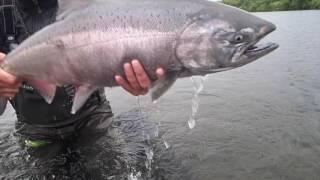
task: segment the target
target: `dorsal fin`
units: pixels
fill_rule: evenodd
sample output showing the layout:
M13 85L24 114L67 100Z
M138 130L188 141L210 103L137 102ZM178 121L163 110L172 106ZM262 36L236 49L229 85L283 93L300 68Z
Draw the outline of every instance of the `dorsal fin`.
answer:
M58 0L58 9L57 13L56 20L61 20L68 16L70 13L71 12L85 7L90 3L94 1L95 0Z

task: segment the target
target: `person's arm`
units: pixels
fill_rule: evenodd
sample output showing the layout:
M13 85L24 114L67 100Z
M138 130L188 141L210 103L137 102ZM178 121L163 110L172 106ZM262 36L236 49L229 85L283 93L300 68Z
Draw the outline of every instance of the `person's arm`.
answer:
M143 65L137 60L134 60L130 62L132 63L125 63L124 66L125 75L126 77L124 78L120 76L119 75L115 76L116 82L124 89L128 92L135 96L144 95L148 93L149 89L151 86L151 81L144 69ZM161 79L165 77L165 72L163 68L158 68L156 71L157 79Z
M6 97L11 98L13 97L18 93L21 82L20 81L17 77L6 72L0 68L0 97ZM5 55L6 54L0 53L0 63L2 63L4 61Z

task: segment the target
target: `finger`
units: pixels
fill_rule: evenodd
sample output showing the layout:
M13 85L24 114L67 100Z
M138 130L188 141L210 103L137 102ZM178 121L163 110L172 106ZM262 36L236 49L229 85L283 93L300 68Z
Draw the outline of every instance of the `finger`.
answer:
M148 89L144 89L140 91L140 95L146 95L147 94L149 90Z
M0 82L6 84L10 85L14 85L18 83L19 83L20 80L17 77L6 72L1 69L0 70Z
M10 98L11 98L15 97L16 93L4 93L6 94L1 94L1 97Z
M5 57L7 56L3 53L1 51L0 54L0 62L3 62Z
M19 81L13 84L4 83L0 81L0 88L9 88L16 89L20 88L21 85L21 81Z
M124 65L125 74L129 84L130 84L133 89L136 89L139 90L143 88L139 85L138 79L137 81L136 75L131 65L132 64L126 63Z
M140 85L143 89L146 89L150 87L151 86L151 82L141 63L137 60L133 60L132 62L132 66L135 74Z
M10 85L14 85L19 83L17 82L21 81L15 76L8 73L1 69L0 70L0 82L5 83ZM4 60L6 56L7 55L1 52L0 53L0 62L1 64Z
M116 82L124 89L128 92L135 96L139 95L137 93L129 84L125 79L118 75L116 75L115 78Z
M165 70L162 68L157 68L156 72L157 78L161 80L161 79L165 79Z
M8 94L12 93L15 94L19 92L19 89L5 88L1 88L0 90L0 94Z
M17 89L3 88L1 89L0 90L0 96L3 97L13 97L17 94L19 90Z

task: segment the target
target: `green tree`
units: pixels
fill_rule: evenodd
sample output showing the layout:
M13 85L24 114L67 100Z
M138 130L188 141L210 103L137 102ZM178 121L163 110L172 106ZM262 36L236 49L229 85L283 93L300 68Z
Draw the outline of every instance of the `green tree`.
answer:
M312 8L313 7L319 9L320 9L320 0L311 0L310 4Z
M320 9L320 0L254 0L256 1L250 0L222 0L223 3L238 7L249 11L266 11L287 10L295 10L314 9Z

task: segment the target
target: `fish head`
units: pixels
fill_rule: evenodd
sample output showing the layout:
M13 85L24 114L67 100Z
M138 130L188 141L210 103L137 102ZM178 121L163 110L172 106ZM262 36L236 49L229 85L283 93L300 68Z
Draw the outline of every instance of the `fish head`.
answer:
M258 44L259 41L276 29L276 26L272 23L262 19L242 10L228 6L223 5L219 5L218 11L210 9L200 13L200 15L196 15L195 20L182 32L180 40L178 43L176 51L177 56L184 66L194 75L203 75L228 70L242 66L254 61L276 49L279 46L275 43Z

